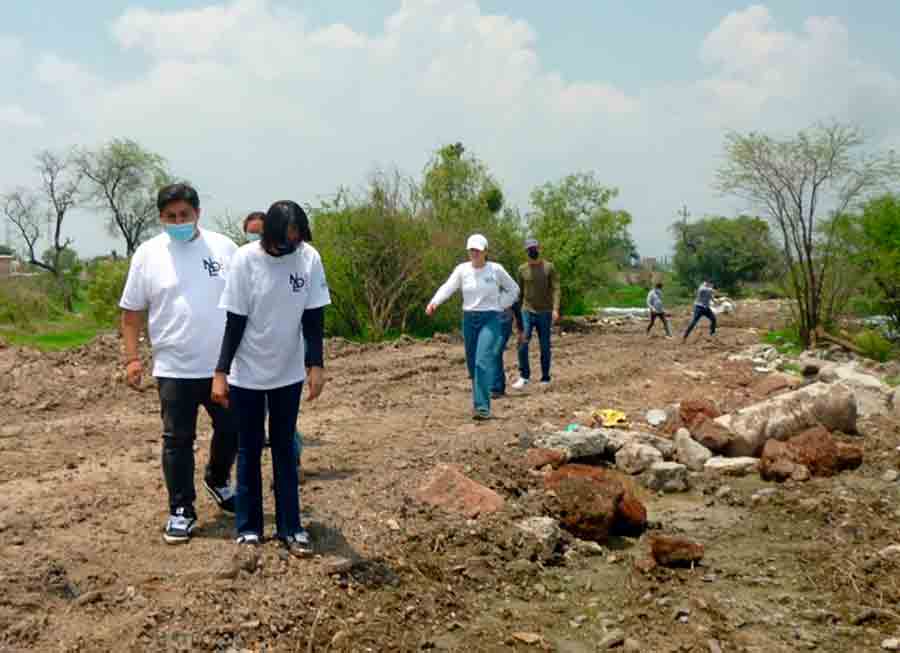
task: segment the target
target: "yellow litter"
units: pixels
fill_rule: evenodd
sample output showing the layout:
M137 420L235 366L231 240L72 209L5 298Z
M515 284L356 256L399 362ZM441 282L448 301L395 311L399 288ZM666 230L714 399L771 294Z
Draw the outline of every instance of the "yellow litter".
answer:
M625 413L621 411L613 409L599 409L594 411L591 415L594 427L604 427L608 428L625 427L629 425L627 417Z

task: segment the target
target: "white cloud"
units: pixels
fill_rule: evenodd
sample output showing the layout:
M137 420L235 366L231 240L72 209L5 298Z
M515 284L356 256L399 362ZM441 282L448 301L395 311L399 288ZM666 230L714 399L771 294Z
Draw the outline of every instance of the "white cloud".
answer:
M854 59L847 27L836 17L809 17L798 30L786 29L765 6L757 5L726 15L697 48L704 74L694 81L627 92L603 79L571 80L541 63L537 28L513 16L487 15L475 0L404 0L379 31L363 33L341 23L315 27L286 0L232 0L197 9L166 12L139 8L126 10L109 28L121 49L141 53L142 72L124 81L49 53L38 60L37 77L67 98L63 110L88 140L126 135L167 156L177 169L235 211L264 206L272 197L293 196L309 201L342 185L360 183L375 163L395 164L414 172L422 167L430 151L447 142L462 140L487 162L515 201L523 204L532 186L579 170L594 169L604 182L621 187L620 202L635 215L634 235L647 251L659 253L669 241L665 228L683 200L697 213L722 209L708 190L725 129L791 131L825 118L856 120L890 141L896 106L900 105L900 81L882 68Z
M39 127L43 125L43 121L40 116L29 112L17 105L8 105L4 106L0 106L0 127L26 128Z

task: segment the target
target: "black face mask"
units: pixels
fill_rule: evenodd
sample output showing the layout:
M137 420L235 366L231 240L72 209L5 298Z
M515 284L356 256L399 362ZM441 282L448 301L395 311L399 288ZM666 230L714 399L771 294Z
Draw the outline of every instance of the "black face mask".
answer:
M297 250L299 244L289 241L288 242L275 245L272 245L270 253L276 257L280 257L292 254Z
M539 250L536 248L528 248L527 253L528 257L533 260L537 260L539 257Z

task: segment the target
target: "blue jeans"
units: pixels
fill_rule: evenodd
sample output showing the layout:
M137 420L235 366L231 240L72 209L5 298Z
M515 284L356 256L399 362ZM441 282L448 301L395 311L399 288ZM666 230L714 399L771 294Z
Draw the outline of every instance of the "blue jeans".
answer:
M263 535L263 517L261 457L265 436L265 421L267 409L269 420L268 430L271 446L276 508L276 534L280 539L292 536L301 530L299 493L295 433L302 387L302 382L271 390L254 390L231 386L230 391L231 403L238 422L236 525L238 535L250 534Z
M695 305L694 308L693 318L686 330L683 337L685 339L689 336L701 318L705 317L710 320L710 334L715 335L717 324L717 320L715 315L711 308L699 305Z
M531 370L529 360L529 346L533 332L536 328L539 337L541 369L542 374L541 381L550 381L552 312L537 312L523 311L522 316L525 341L519 345L518 353L520 376L524 379L531 379Z
M499 317L500 327L500 331L497 358L497 364L495 380L492 386L492 392L502 394L506 392L506 376L505 371L504 356L512 331L512 317L505 312Z
M472 380L473 404L476 412L483 415L490 415L491 388L496 378L496 372L500 334L499 314L495 311L465 311L463 317L463 330L466 358L469 375Z

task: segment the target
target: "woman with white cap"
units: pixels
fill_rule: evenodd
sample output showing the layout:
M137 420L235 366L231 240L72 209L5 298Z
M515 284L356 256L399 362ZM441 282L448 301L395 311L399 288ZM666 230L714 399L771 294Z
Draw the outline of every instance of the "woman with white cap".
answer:
M488 240L482 235L476 234L469 237L467 244L470 261L457 266L447 281L442 285L426 308L426 313L430 316L459 289L463 292L463 330L467 366L472 383L474 411L473 418L477 420L491 419L490 399L499 357L500 331L500 313L511 307L518 300L519 288L517 284L500 264L487 261Z

